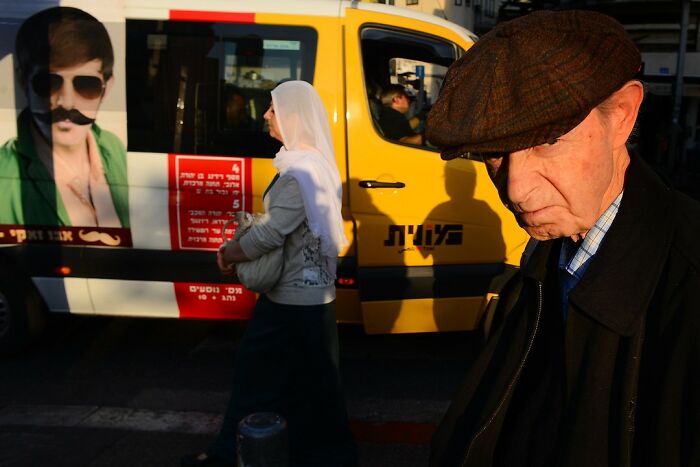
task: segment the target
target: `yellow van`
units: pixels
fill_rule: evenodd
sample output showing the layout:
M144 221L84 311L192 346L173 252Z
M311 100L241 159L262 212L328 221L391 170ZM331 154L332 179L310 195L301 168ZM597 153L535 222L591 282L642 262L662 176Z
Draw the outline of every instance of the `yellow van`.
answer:
M213 253L221 242L222 226L237 210L261 211L263 192L274 174L272 159L279 148L269 136L262 116L270 102L270 90L282 80L299 79L312 83L320 93L329 115L338 166L344 183L344 213L350 245L340 255L337 281L339 322L362 324L367 333L401 333L475 329L502 276L518 264L526 238L499 200L482 163L466 159L443 162L433 147L401 143L385 136L378 123L379 91L392 83L402 85L412 100L412 113L424 114L439 92L447 68L471 46L476 38L463 28L438 18L391 6L344 1L131 0L62 2L90 15L106 29L115 56L109 73L99 69L98 82L75 71L62 73L31 55L47 33L32 32L28 18L57 4L53 1L18 2L2 0L1 107L0 196L0 347L7 350L23 343L38 327L43 312L192 319L245 319L250 315L256 294L218 274ZM43 130L33 106L71 81L77 96L92 105L87 116L96 119L89 136L98 144L101 158L89 160L102 165L112 202L102 206L97 190L77 199L85 204L71 207L70 176L80 165L52 166L31 151ZM63 34L59 40L71 50L81 50L78 35ZM32 41L14 41L26 20ZM67 70L82 70L87 64L71 63ZM64 49L52 44L52 54ZM60 136L53 136L54 152Z

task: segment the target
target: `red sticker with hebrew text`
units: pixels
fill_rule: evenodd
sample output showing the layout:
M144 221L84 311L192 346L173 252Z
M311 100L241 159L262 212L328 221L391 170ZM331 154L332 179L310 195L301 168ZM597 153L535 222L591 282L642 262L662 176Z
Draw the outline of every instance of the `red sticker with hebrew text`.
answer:
M252 202L250 161L244 158L234 157L197 156L170 154L168 159L169 171L169 200L171 245L173 250L216 250L222 243L221 229L226 222L234 217L235 212L243 210L250 211Z

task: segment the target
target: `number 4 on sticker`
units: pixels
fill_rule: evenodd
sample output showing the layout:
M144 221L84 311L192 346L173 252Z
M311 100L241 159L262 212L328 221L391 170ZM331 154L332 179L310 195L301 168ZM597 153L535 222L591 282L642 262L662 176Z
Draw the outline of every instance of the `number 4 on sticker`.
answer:
M240 165L238 164L233 164L231 170L232 172L237 174L238 173L240 172Z

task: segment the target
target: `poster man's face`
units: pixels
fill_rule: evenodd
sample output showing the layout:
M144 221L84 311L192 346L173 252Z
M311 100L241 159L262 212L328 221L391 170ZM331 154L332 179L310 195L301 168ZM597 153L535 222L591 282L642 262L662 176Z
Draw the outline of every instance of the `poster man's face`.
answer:
M98 58L72 67L60 68L51 67L47 70L38 70L30 77L28 96L30 108L41 131L52 143L55 149L69 150L85 143L88 132L97 115L101 101L111 82L105 82L101 71L102 63Z

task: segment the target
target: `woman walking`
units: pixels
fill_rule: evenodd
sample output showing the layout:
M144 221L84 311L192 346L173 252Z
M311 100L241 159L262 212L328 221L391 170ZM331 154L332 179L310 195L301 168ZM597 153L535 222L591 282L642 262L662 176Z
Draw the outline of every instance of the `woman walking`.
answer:
M264 195L265 213L239 241L229 241L219 250L217 264L224 275L234 273L236 264L255 259L279 247L283 248L284 263L280 279L272 289L260 296L236 356L231 398L220 433L211 447L204 453L183 458L183 466L234 466L236 457L236 428L241 419L253 412L276 412L287 418L291 466L353 466L357 464L356 447L348 427L347 415L338 372L338 340L335 309L335 275L338 252L347 243L341 216L341 181L335 161L327 116L320 98L312 85L302 81L287 81L272 90L272 102L264 117L269 125L270 135L283 143L273 162L278 172Z

